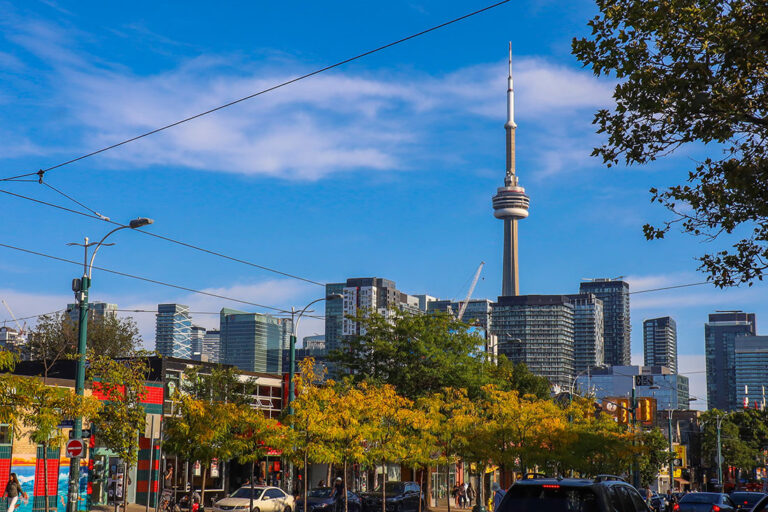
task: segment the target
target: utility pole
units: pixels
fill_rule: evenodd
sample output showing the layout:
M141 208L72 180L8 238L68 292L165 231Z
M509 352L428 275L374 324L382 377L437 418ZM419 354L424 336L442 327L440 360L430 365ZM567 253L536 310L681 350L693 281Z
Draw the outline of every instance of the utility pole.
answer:
M75 392L78 396L84 396L84 390L88 312L88 293L90 286L90 279L88 275L88 258L89 238L85 237L83 246L85 251L84 270L82 278L73 280L72 286L79 308L78 341L78 361L76 373ZM67 512L74 512L78 510L79 493L80 456L70 458L69 485ZM78 416L74 420L72 439L82 439L82 418Z
M717 443L717 452L718 474L718 479L721 491L724 489L723 477L722 472L722 460L721 437L721 431L722 421L726 414L721 415L723 416L717 416L716 419Z
M634 375L632 378L632 385L630 409L632 429L633 439L633 446L635 446L637 442L637 429L636 431L637 423L636 418L637 406L635 382ZM640 479L638 457L637 459L637 453L634 458L633 467L633 486L638 490L640 486Z

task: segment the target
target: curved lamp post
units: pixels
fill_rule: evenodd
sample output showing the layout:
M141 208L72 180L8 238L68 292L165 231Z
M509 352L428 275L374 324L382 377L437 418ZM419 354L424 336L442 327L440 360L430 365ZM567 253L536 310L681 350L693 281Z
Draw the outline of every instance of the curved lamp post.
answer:
M79 396L84 396L85 364L86 360L88 308L88 292L90 288L93 264L96 254L101 246L115 244L104 244L105 240L114 233L123 229L136 229L153 223L152 219L142 217L130 221L128 225L118 227L109 232L97 243L90 243L86 236L83 244L75 243L66 244L84 247L84 266L82 278L72 280L72 289L79 307L78 340L78 349L77 353L78 363L76 374L75 392ZM79 489L79 476L80 456L70 458L69 488L68 493L67 512L74 512L78 511ZM75 417L72 438L80 439L82 435L82 418ZM88 252L90 247L95 247L89 261Z

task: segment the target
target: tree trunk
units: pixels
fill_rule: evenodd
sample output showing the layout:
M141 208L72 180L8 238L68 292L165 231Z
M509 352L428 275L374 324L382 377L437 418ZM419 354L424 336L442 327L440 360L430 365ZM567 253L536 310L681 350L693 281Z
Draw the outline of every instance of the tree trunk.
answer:
M451 503L453 496L453 488L450 487L449 473L450 465L448 462L446 465L446 479L447 501L447 506L448 512L451 512Z
M422 468L422 470L420 474L419 475L419 501L418 512L422 512L422 505L424 493L423 488L424 472L424 468ZM416 468L414 468L414 471L416 471Z
M345 512L348 512L348 499L347 476L347 461L346 456L343 460L343 478L344 500L344 508Z
M427 487L425 496L428 501L426 506L427 510L431 509L431 498L433 490L432 489L432 483L431 474L432 476L431 466L427 465L424 469L426 473L426 485Z
M123 495L123 512L127 512L127 496L128 478L130 467L127 463L123 465L125 469L124 472Z
M387 471L386 470L386 466L384 461L382 461L382 512L386 512L386 492L385 488Z
M333 486L332 485L333 471L333 463L329 463L327 467L327 475L326 482L329 487Z
M304 512L307 512L308 488L309 488L308 477L308 450L304 449L304 478L303 501L303 506Z
M478 499L479 499L478 505L483 506L485 505L485 481L487 466L484 462L482 468L482 472L479 479Z
M205 508L204 503L205 503L204 499L205 495L206 479L206 472L209 466L209 464L205 466L202 466L202 474L201 493L201 497L200 508L203 509Z

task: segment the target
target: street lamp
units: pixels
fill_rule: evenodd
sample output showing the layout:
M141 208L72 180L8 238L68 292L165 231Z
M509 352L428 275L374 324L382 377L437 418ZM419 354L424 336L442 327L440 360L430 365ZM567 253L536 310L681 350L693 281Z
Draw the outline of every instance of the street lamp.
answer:
M103 243L109 236L122 229L136 229L153 223L152 219L141 217L130 221L128 225L120 226L107 233L98 243L90 243L86 236L83 244L75 243L66 244L72 246L82 246L84 250L83 276L79 279L74 279L72 283L72 289L79 307L78 342L78 349L77 353L78 361L76 374L75 391L78 396L84 396L85 364L86 360L88 308L88 293L90 286L94 260L97 252L102 245L115 245ZM70 466L67 512L76 512L79 495L79 474L80 456L71 457ZM82 418L76 417L74 423L72 439L80 439L82 435ZM89 261L88 254L89 247L95 247Z
M292 403L294 398L294 391L295 357L296 335L298 322L310 306L318 302L326 300L333 300L343 298L343 294L335 293L322 298L317 299L307 304L296 316L296 312L293 307L291 312L292 326L292 332L290 336L289 375L288 404L289 414L292 415L293 411Z

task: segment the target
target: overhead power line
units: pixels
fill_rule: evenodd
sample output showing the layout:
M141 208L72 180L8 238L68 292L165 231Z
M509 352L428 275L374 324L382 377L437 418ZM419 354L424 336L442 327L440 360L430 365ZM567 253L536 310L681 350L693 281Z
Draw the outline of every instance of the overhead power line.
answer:
M708 281L700 282L669 286L651 289L641 290L628 293L630 294L636 294L652 292L681 288L710 284L709 280Z
M209 249L144 230L140 229L131 229L134 231L192 249L243 264L286 277L325 287L325 284L314 280L278 270L273 268L251 262L243 259L228 255ZM6 190L0 189L0 192L17 198L26 200L78 215L109 223L116 226L126 226L97 213L88 213L76 210ZM83 205L86 209L90 209Z
M93 266L92 268L102 271L159 285L182 290L189 292L213 297L234 302L240 303L284 313L291 314L291 311L284 309L252 302L244 300L182 286L114 270L101 267ZM4 247L10 249L51 259L76 265L82 267L82 262L67 259L7 244L0 243L0 247Z
M256 97L338 67L405 42L479 14L509 2L511 0L501 0L501 1L405 37L327 66L312 71L251 94L191 116L141 134L103 148L82 155L38 171L26 173L0 180L1 181L8 181L35 175L42 177L44 173L76 162L121 146L168 129L232 106Z

